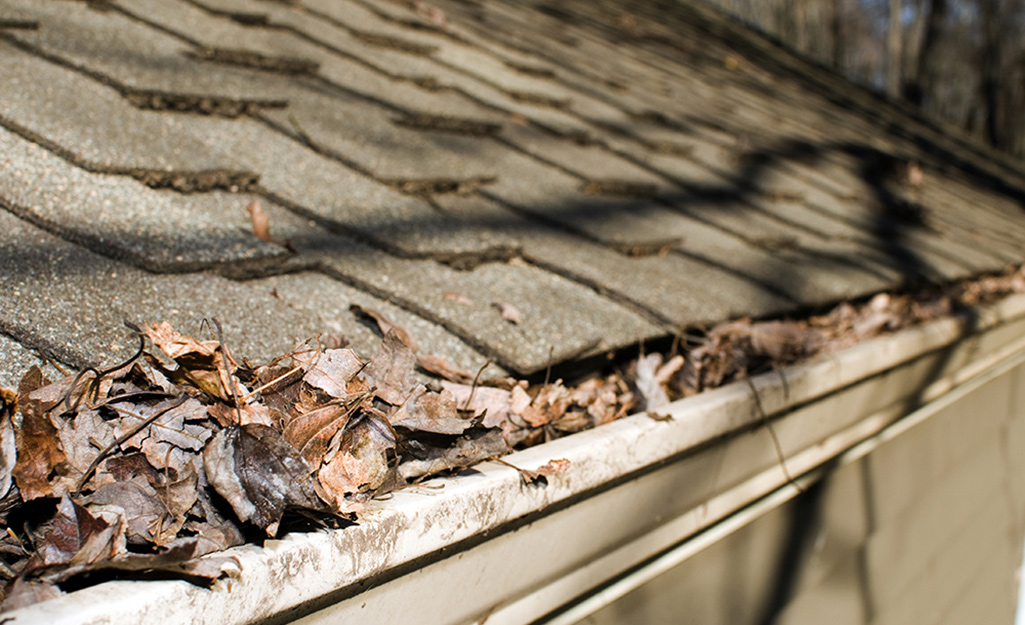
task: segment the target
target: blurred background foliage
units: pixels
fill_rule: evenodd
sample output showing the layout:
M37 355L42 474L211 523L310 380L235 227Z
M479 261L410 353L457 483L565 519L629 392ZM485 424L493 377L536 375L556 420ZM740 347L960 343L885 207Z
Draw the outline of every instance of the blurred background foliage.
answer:
M1025 155L1025 0L705 0L816 61L833 68L854 81L918 107L927 115L960 126L991 146L1021 158Z

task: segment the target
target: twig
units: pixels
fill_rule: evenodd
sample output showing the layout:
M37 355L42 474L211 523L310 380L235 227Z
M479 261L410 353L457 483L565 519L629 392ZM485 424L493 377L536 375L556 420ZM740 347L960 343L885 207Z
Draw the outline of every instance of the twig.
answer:
M547 386L549 384L551 371L553 363L554 345L550 345L548 360L547 362L545 378L543 386Z
M212 317L211 321L215 329L220 350L222 363L224 367L224 374L227 376L231 391L237 418L237 425L242 426L242 418L237 386L228 361L227 354L227 349L223 340L223 333L221 325L216 317Z
M801 493L805 492L803 487L797 483L790 473L786 464L786 459L780 442L776 433L763 408L759 394L750 377L744 378L753 394L755 404L761 419L771 437L780 466L786 480L797 489Z
M462 409L462 410L467 411L474 397L479 381L480 377L485 369L492 363L492 359L488 358L482 366L478 370L473 380L470 393Z
M125 361L112 367L101 370L91 367L84 369L76 375L63 400L67 412L77 411L79 405L86 394L90 393L94 395L94 401L98 395L100 383L103 377L120 370L132 364L143 354L145 347L145 337L136 325L125 320L125 325L137 333L140 343L136 353ZM95 375L87 390L79 396L72 407L71 398L82 377L89 372Z
M142 422L119 437L100 452L89 465L77 484L72 496L77 496L94 471L102 460L111 453L112 450L131 438L143 429L171 410L183 404L190 397L184 394L180 396L168 406L142 421ZM113 408L120 412L124 412L121 408Z

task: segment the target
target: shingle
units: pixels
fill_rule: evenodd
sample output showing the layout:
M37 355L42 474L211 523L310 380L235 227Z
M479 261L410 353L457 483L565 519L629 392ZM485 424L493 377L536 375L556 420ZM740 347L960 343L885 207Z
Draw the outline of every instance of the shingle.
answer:
M326 272L438 323L505 367L521 373L529 373L544 369L551 362L560 362L626 346L642 339L660 335L663 331L634 312L598 295L588 288L532 266L504 263L488 263L466 271L458 271L431 261L397 259L353 243L343 247L318 251L318 261ZM516 323L503 319L498 304L510 304L521 312L521 321Z
M62 377L60 371L44 360L38 355L10 337L0 333L0 388L17 389L22 376L33 366L38 366L48 378L55 379Z
M322 322L315 314L294 310L273 297L268 289L203 273L183 275L153 275L96 254L44 232L4 211L0 211L0 263L6 269L0 273L0 286L4 293L4 304L0 309L0 329L25 345L37 348L75 367L115 362L133 353L137 344L122 322L127 320L137 324L167 320L184 332L200 334L202 320L216 317L223 323L225 340L238 356L263 361L290 351L296 340L304 340L322 329Z
M238 100L271 101L278 99L277 88L284 78L266 72L214 65L189 58L190 46L167 34L144 26L116 12L95 10L83 3L41 3L28 0L3 0L5 5L28 11L41 23L38 29L11 32L13 38L66 58L69 62L118 79L123 85L131 89L206 95Z
M10 173L0 179L0 204L27 219L67 238L83 242L107 255L117 257L152 271L182 272L232 263L253 267L271 264L290 255L286 248L259 240L251 232L250 219L244 208L255 198L246 194L214 193L186 195L169 191L156 191L128 177L90 173L0 127L0 169ZM287 238L286 213L279 211L272 213L277 230Z
M314 312L324 320L324 332L336 332L340 330L356 351L364 357L369 357L379 348L380 332L349 307L355 305L382 313L392 322L402 326L416 342L420 354L441 355L452 363L470 371L477 371L487 362L486 357L470 347L465 342L436 324L385 301L322 274L310 272L303 272L256 280L248 283L257 288L271 290L289 306ZM503 370L495 363L487 368L487 376L503 374Z
M327 222L411 254L440 253L477 253L493 245L484 237L424 237L428 233L460 228L421 200L400 193L310 149L259 122L249 119L229 119L137 110L115 92L90 79L0 43L6 62L0 65L0 79L12 88L0 91L0 120L5 119L35 136L44 137L58 149L93 168L128 172L136 169L190 172L198 170L229 170L253 172L259 176L260 186L273 196ZM98 122L103 119L117 119L117 124ZM424 250L425 239L433 246Z

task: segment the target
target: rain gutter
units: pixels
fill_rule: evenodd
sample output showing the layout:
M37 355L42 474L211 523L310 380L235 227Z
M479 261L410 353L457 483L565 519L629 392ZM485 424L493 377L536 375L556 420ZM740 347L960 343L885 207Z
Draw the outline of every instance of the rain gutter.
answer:
M667 566L766 506L778 505L798 492L791 481L811 481L828 466L862 452L918 408L1025 358L1025 296L1015 296L963 316L941 320L866 341L851 348L670 404L667 421L639 415L507 456L505 460L523 469L535 469L554 459L569 459L568 471L549 477L547 485L525 485L515 469L489 462L476 470L402 491L368 506L355 527L302 534L232 549L239 563L237 576L205 589L180 581L112 581L4 615L20 625L156 622L164 624L223 623L448 623L527 624L604 585L576 608L580 617L644 580L625 574L644 562ZM572 610L556 620L573 623ZM781 464L775 438L785 458Z

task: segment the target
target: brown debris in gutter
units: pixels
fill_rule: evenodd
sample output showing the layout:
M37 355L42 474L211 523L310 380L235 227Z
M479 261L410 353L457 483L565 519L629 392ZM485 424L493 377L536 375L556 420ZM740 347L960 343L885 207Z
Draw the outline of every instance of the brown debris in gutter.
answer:
M913 294L880 294L860 304L843 303L825 313L794 320L735 320L689 336L685 348L643 355L623 367L569 381L494 379L456 367L437 357L417 353L413 336L374 310L356 311L374 320L384 337L377 352L367 357L346 348L327 348L316 339L262 367L235 361L219 332L204 340L183 335L161 322L139 331L152 345L124 363L49 382L36 367L25 374L17 391L0 390L0 522L10 530L0 537L3 610L60 595L60 584L96 572L156 571L205 583L230 572L231 558L198 558L246 542L246 534L278 535L302 522L337 528L355 519L368 499L532 445L642 412L659 421L671 421L666 407L674 400L907 327L1025 291L1025 269ZM534 472L520 472L528 485L556 478L568 465L560 459ZM425 386L424 371L441 379Z

